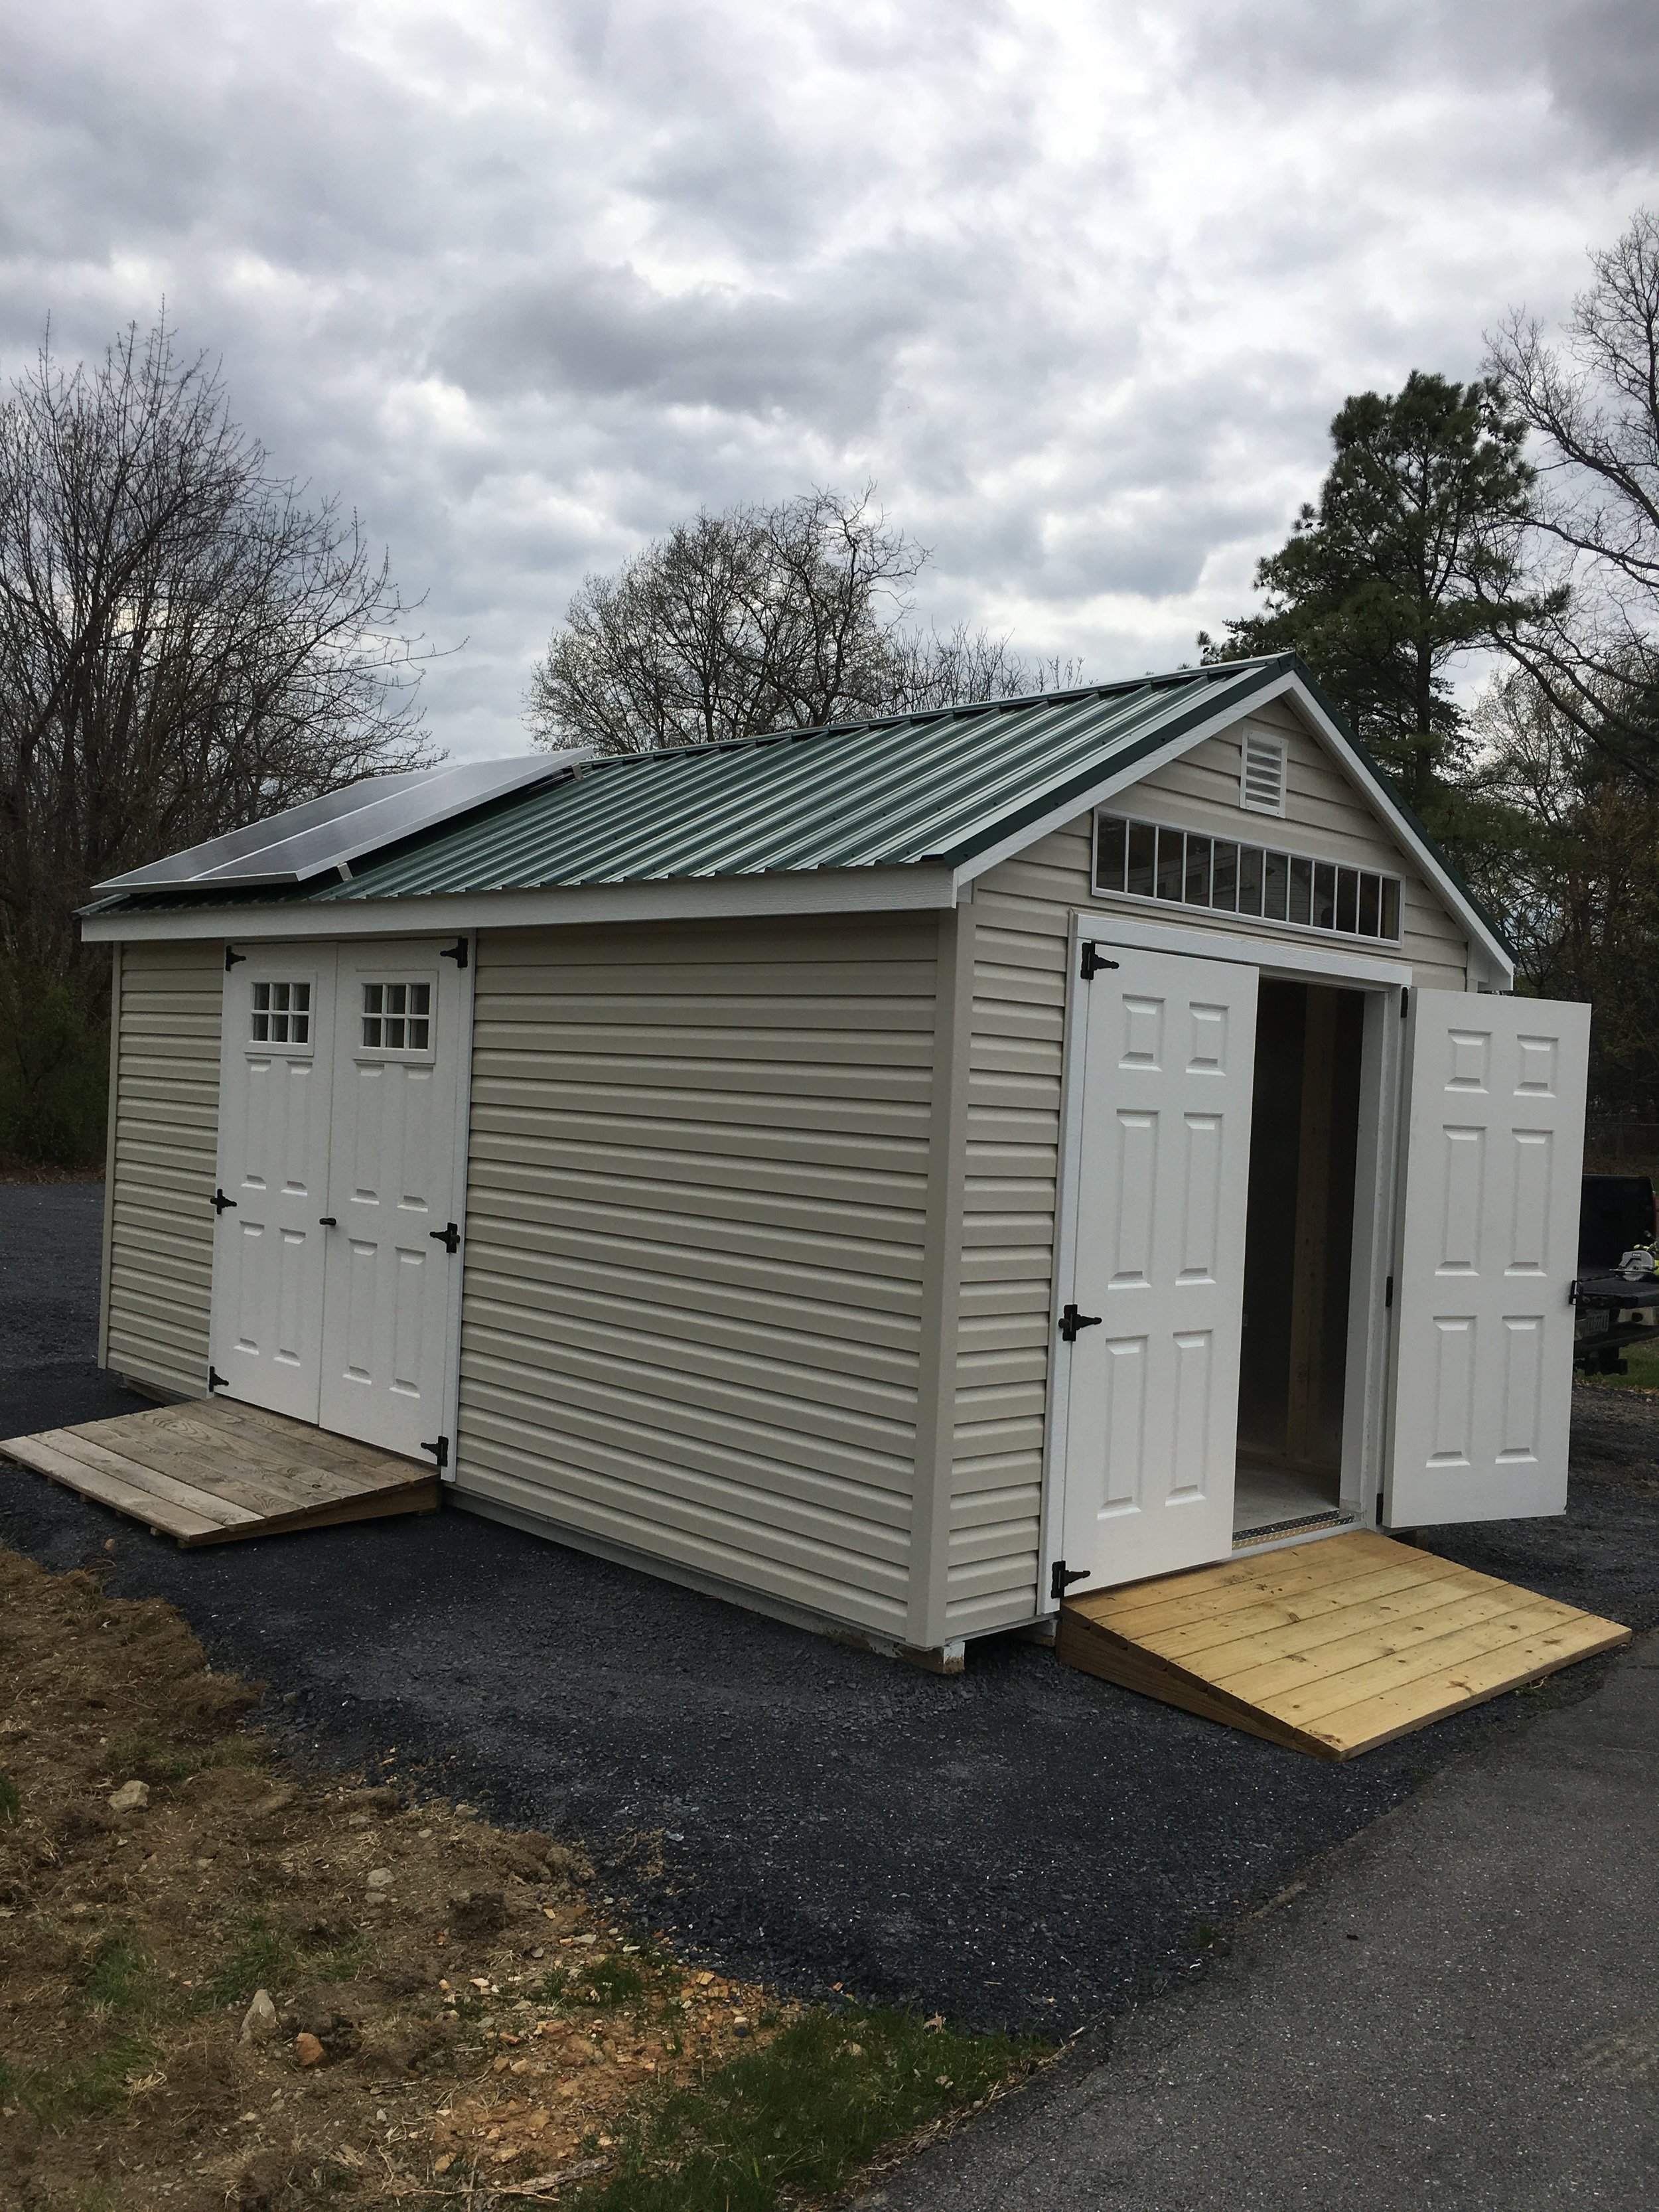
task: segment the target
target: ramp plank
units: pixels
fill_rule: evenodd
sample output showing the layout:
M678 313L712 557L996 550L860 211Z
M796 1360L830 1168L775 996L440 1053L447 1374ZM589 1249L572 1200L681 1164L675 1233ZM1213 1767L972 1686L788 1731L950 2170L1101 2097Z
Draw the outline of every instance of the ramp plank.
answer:
M1316 1757L1340 1760L1629 1640L1629 1629L1367 1530L1325 1540L1251 1564L1241 1560L1080 1596L1061 1606L1056 1655L1080 1670Z
M0 1442L0 1455L194 1547L437 1508L441 1496L436 1473L414 1462L351 1439L329 1436L304 1423L216 1397Z

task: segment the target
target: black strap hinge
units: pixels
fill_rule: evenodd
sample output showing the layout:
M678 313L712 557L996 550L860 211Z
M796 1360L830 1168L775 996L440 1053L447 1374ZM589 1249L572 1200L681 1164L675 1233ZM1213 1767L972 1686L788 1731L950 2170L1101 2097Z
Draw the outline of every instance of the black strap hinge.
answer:
M1568 1289L1568 1304L1576 1305L1579 1301L1580 1284L1577 1279L1574 1279L1570 1284Z
M1051 1598L1057 1601L1063 1599L1067 1587L1072 1584L1088 1578L1091 1570L1069 1571L1064 1559L1054 1561L1051 1574L1050 1592Z
M207 1380L209 1393L228 1387L228 1379L220 1375L210 1363Z
M440 956L455 960L458 970L465 970L468 964L468 946L466 939L463 936L458 939L453 945L441 948Z
M1401 1016L1403 1021L1407 1016L1410 999L1410 988L1402 988L1401 996Z
M224 1210L236 1208L238 1202L227 1197L221 1188L216 1188L212 1201L216 1212L221 1215Z
M1103 1316L1089 1316L1082 1314L1075 1304L1067 1304L1062 1310L1059 1329L1064 1342L1073 1344L1081 1330L1089 1327L1101 1324Z
M224 965L225 970L228 974L235 965L246 960L247 957L237 951L228 944L225 949Z
M1080 975L1083 981L1091 981L1099 971L1117 969L1121 964L1105 956L1093 942L1085 940L1081 945Z
M459 1238L459 1226L452 1221L442 1230L428 1232L430 1238L443 1244L447 1253L453 1256L458 1252Z
M1394 1304L1395 1279L1390 1274L1387 1279L1385 1291L1385 1310L1391 1310Z
M422 1442L418 1448L434 1455L440 1470L447 1468L449 1462L449 1438L446 1436L440 1436L435 1441L428 1443Z

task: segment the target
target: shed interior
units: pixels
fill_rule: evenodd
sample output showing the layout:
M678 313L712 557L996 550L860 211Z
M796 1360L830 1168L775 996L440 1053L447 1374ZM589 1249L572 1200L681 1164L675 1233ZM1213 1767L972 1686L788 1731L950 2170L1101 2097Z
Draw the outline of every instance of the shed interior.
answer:
M1340 1504L1364 998L1359 992L1263 978L1259 992L1249 1181L1235 1512L1235 1535L1309 1516L1334 1513Z

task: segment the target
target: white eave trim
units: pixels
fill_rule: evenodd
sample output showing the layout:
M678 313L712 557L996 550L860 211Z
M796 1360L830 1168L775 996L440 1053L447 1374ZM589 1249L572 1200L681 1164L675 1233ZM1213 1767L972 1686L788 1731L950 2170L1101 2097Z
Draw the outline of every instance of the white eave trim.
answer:
M1416 864L1421 875L1477 944L1507 989L1516 975L1513 959L1410 821L1356 756L1347 739L1294 671L1288 671L1242 702L1236 698L1203 722L1111 774L1083 794L1057 806L1034 823L1005 838L956 871L958 890L964 890L988 870L1115 797L1276 699L1291 694L1317 728L1358 794ZM1264 825L1266 817L1248 817Z
M471 930L802 915L934 909L953 906L957 896L951 871L943 865L926 864L532 890L407 896L384 899L311 901L94 915L82 918L82 939L88 943L213 939L243 941L418 935Z

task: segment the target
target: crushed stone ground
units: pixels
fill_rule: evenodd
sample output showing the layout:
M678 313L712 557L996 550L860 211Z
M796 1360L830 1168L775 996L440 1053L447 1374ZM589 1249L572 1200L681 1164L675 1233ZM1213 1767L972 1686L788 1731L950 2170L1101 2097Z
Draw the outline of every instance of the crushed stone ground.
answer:
M1425 1774L1552 1702L1583 1695L1605 1662L1570 1669L1535 1695L1500 1698L1345 1765L1326 1765L1067 1671L1041 1649L1000 1639L972 1645L965 1674L947 1680L921 1674L459 1511L186 1553L33 1475L0 1471L0 1538L57 1569L80 1566L116 1540L111 1589L175 1602L220 1665L273 1683L260 1717L299 1762L386 1772L590 1849L604 1888L708 1966L803 1998L846 1990L969 2023L1069 2034L1195 1972L1209 1936L1275 1896L1316 1857L1405 1800ZM1425 1531L1430 1547L1468 1565L1639 1628L1659 1620L1659 1404L1601 1389L1575 1392L1574 1482L1566 1516ZM101 1208L95 1185L0 1192L0 1434L137 1407L94 1364Z

